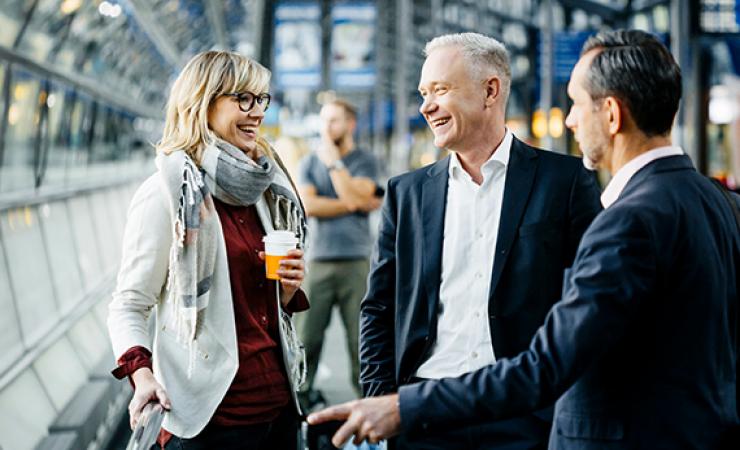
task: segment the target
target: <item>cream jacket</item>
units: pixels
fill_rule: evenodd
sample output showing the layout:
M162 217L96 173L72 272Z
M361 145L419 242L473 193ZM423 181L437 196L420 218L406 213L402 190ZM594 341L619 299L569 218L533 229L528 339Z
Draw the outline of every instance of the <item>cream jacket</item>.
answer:
M128 211L123 241L122 258L113 299L109 306L108 327L116 359L135 345L152 350L154 376L166 390L171 402L171 410L164 418L163 427L176 436L190 438L198 434L210 420L232 382L237 371L238 361L236 330L225 244L220 221L217 228L218 245L209 305L199 322L196 359L191 378L188 379L188 347L177 340L174 327L175 313L166 285L170 249L173 237L173 215L168 202L165 186L160 173L155 173L142 184L135 194ZM259 215L266 232L273 229L266 203L262 200L256 204ZM155 314L154 335L150 335L149 317L153 309Z

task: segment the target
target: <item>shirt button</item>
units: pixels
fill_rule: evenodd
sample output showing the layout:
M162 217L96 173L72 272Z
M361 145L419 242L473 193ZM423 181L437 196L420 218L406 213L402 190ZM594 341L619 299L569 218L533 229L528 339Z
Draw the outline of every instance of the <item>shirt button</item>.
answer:
M262 321L265 325L267 322L267 320L266 316L263 315L261 318Z
M477 352L472 352L472 355L471 353L472 358L477 358L478 356Z
M476 273L476 278L480 278L478 279L482 278L482 274L480 273Z
M478 318L480 317L480 313L479 312L475 312L474 315L474 317Z
M240 224L244 224L244 220L240 218L238 220Z

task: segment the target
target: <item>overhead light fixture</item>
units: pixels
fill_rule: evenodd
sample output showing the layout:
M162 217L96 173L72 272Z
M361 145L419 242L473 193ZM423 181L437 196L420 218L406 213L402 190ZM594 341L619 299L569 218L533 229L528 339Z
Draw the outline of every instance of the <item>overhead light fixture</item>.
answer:
M737 119L740 115L740 102L732 90L726 86L722 85L715 85L710 90L710 98L708 108L708 118L711 123L722 125L731 123Z
M122 10L121 6L119 4L111 3L107 1L102 1L98 8L98 12L102 15L107 17L116 18L121 14Z
M547 118L545 112L541 109L537 109L532 116L532 133L535 138L540 139L544 138L548 131L548 123Z
M564 131L564 115L563 110L557 107L554 107L550 109L550 114L548 126L550 136L554 138L559 138L563 135Z
M75 12L80 8L82 4L82 0L64 0L60 5L60 11L65 15L71 14Z

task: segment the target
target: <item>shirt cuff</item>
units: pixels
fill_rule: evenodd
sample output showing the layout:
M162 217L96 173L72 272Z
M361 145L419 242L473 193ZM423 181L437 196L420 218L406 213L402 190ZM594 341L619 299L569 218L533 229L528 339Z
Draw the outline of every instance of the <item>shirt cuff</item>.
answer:
M122 379L128 376L129 377L138 369L145 367L152 369L151 352L144 347L140 346L130 348L117 360L118 367L112 370L111 373L118 379ZM131 380L132 385L133 387L133 381Z
M308 310L310 306L306 295L302 289L298 289L295 293L293 297L289 303L284 307L285 311L291 314Z

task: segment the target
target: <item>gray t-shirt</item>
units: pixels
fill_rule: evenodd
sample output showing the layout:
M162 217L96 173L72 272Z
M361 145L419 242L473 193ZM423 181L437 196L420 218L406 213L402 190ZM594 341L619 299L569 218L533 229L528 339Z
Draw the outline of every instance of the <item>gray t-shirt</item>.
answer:
M371 253L372 243L367 213L357 212L331 218L309 218L309 233L308 260L335 260L367 258ZM333 198L338 198L331 181L328 169L313 152L301 161L298 177L300 185L311 185L315 187L318 196ZM376 159L371 153L359 149L355 149L344 156L341 160L353 177L368 177L377 183L378 173L378 163Z

